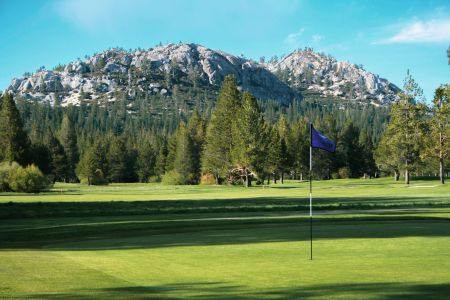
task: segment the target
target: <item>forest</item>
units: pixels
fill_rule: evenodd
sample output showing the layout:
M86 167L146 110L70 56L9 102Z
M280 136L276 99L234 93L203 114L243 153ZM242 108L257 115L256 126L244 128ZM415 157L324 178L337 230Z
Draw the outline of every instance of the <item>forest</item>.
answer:
M374 177L393 175L397 181L402 173L407 184L411 175L440 175L443 184L450 150L449 131L449 84L436 89L434 101L429 106L421 100L421 89L408 73L398 102L388 107L354 102L312 98L292 101L287 107L270 100L261 102L248 92L240 92L233 76L226 77L215 99L189 93L164 98L159 95L128 100L126 95L117 94L116 101L109 103L100 103L94 100L84 101L78 106L61 107L27 100L5 93L1 101L0 124L0 190L37 191L46 188L56 181L85 183L91 185L121 182L161 182L165 184L241 184L246 186L281 181L286 178L303 180L309 173L309 123L337 143L336 154L314 150L314 179Z

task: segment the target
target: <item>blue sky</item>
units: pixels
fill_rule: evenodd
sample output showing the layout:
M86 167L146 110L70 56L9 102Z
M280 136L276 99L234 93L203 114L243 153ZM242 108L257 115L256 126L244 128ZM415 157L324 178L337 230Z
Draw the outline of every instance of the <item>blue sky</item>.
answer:
M432 97L435 89L440 83L450 83L450 67L447 63L446 49L450 46L450 0L377 0L340 1L274 0L183 0L60 0L34 1L0 0L0 84L0 89L6 88L13 77L17 77L28 71L33 72L42 65L48 68L116 46L126 48L149 48L160 42L191 42L258 60L262 56L269 58L274 55L286 54L295 49L307 46L332 55L338 59L364 65L366 69L388 79L401 87L407 68L423 89L429 101Z

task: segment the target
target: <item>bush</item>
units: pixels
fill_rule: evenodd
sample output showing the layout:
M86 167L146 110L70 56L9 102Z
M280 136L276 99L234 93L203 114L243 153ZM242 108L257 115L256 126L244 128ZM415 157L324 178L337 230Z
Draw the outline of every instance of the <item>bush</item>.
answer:
M211 174L205 174L201 176L200 183L202 185L215 185L215 179L213 175Z
M91 185L108 185L108 181L105 177L103 171L100 169L96 169L94 173L94 175L91 179Z
M147 181L149 183L154 183L161 182L161 178L158 176L150 176Z
M0 163L0 191L12 191L12 190L9 183L10 183L10 174L14 172L16 169L21 168L19 164L15 162L2 162L4 163Z
M169 185L181 185L185 184L184 180L181 174L173 170L172 171L166 172L163 176L162 180L162 184Z
M11 170L9 177L9 185L12 190L18 192L28 192L26 193L35 192L39 192L48 189L51 185L51 184L47 177L46 178L36 165L30 165L24 168L20 167Z
M342 179L346 179L349 178L350 174L350 169L347 167L343 167L338 170L339 177Z

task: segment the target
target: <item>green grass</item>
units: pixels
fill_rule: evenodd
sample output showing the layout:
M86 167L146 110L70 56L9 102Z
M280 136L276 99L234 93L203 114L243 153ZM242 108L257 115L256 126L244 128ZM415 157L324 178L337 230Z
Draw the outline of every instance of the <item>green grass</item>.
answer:
M52 191L46 193L29 195L27 194L5 193L0 196L0 218L37 217L90 216L106 215L110 216L127 215L181 213L287 212L308 210L309 202L309 182L288 182L284 185L258 186L247 189L242 187L212 186L166 186L158 184L115 184L108 186L98 186L90 187L77 184L56 184ZM347 209L363 209L405 207L450 207L450 185L441 185L436 181L417 180L408 187L401 183L395 183L389 178L372 180L339 180L314 182L314 210Z
M266 188L256 187L249 190L237 187L175 187L135 184L98 187L58 184L52 192L36 195L1 194L0 213L7 217L0 219L0 298L28 299L321 299L445 299L450 293L450 189L448 185L441 186L435 181L415 181L411 188L381 178L377 180L341 180L315 183L315 204L317 215L314 219L314 261L309 261L309 218L306 210L308 187L306 183L291 182Z

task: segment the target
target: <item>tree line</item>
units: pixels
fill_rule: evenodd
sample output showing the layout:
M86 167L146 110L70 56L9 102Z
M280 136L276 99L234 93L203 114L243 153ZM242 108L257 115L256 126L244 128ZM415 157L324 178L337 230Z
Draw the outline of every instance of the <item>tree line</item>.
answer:
M432 107L428 108L425 104L417 100L421 92L414 80L408 75L400 101L392 106L389 123L376 148L371 128L359 128L350 118L342 124L339 119L339 114L328 112L310 117L298 114L295 119L287 113L279 113L276 120L269 120L267 109L263 111L259 101L248 92L241 93L233 76L226 77L218 94L216 106L209 114L196 110L185 120L181 117L173 132L151 129L145 131L146 125L136 126L137 116L125 126L112 126L107 130L99 130L102 120L111 124L118 121L108 119L107 115L97 119L79 113L86 108L76 108L41 110L42 118L28 120L29 129L25 130L22 117L34 109L43 107L18 102L17 106L22 106L21 113L10 94L5 93L1 102L0 161L15 162L24 167L33 165L51 181L82 182L89 184L105 184L111 182L161 182L169 184L229 183L250 186L252 182L283 181L285 177L301 180L309 171L309 122L337 143L337 152L333 154L317 151L314 155L314 177L320 179L379 176L380 172L399 175L403 170L408 183L411 171L431 172L436 160L440 166L442 180L449 154L449 89L448 85L438 88ZM43 131L36 128L39 121L48 125ZM80 130L80 123L92 126L89 130ZM94 104L90 111L105 112ZM134 116L125 110L124 119ZM56 129L51 123L60 123Z

